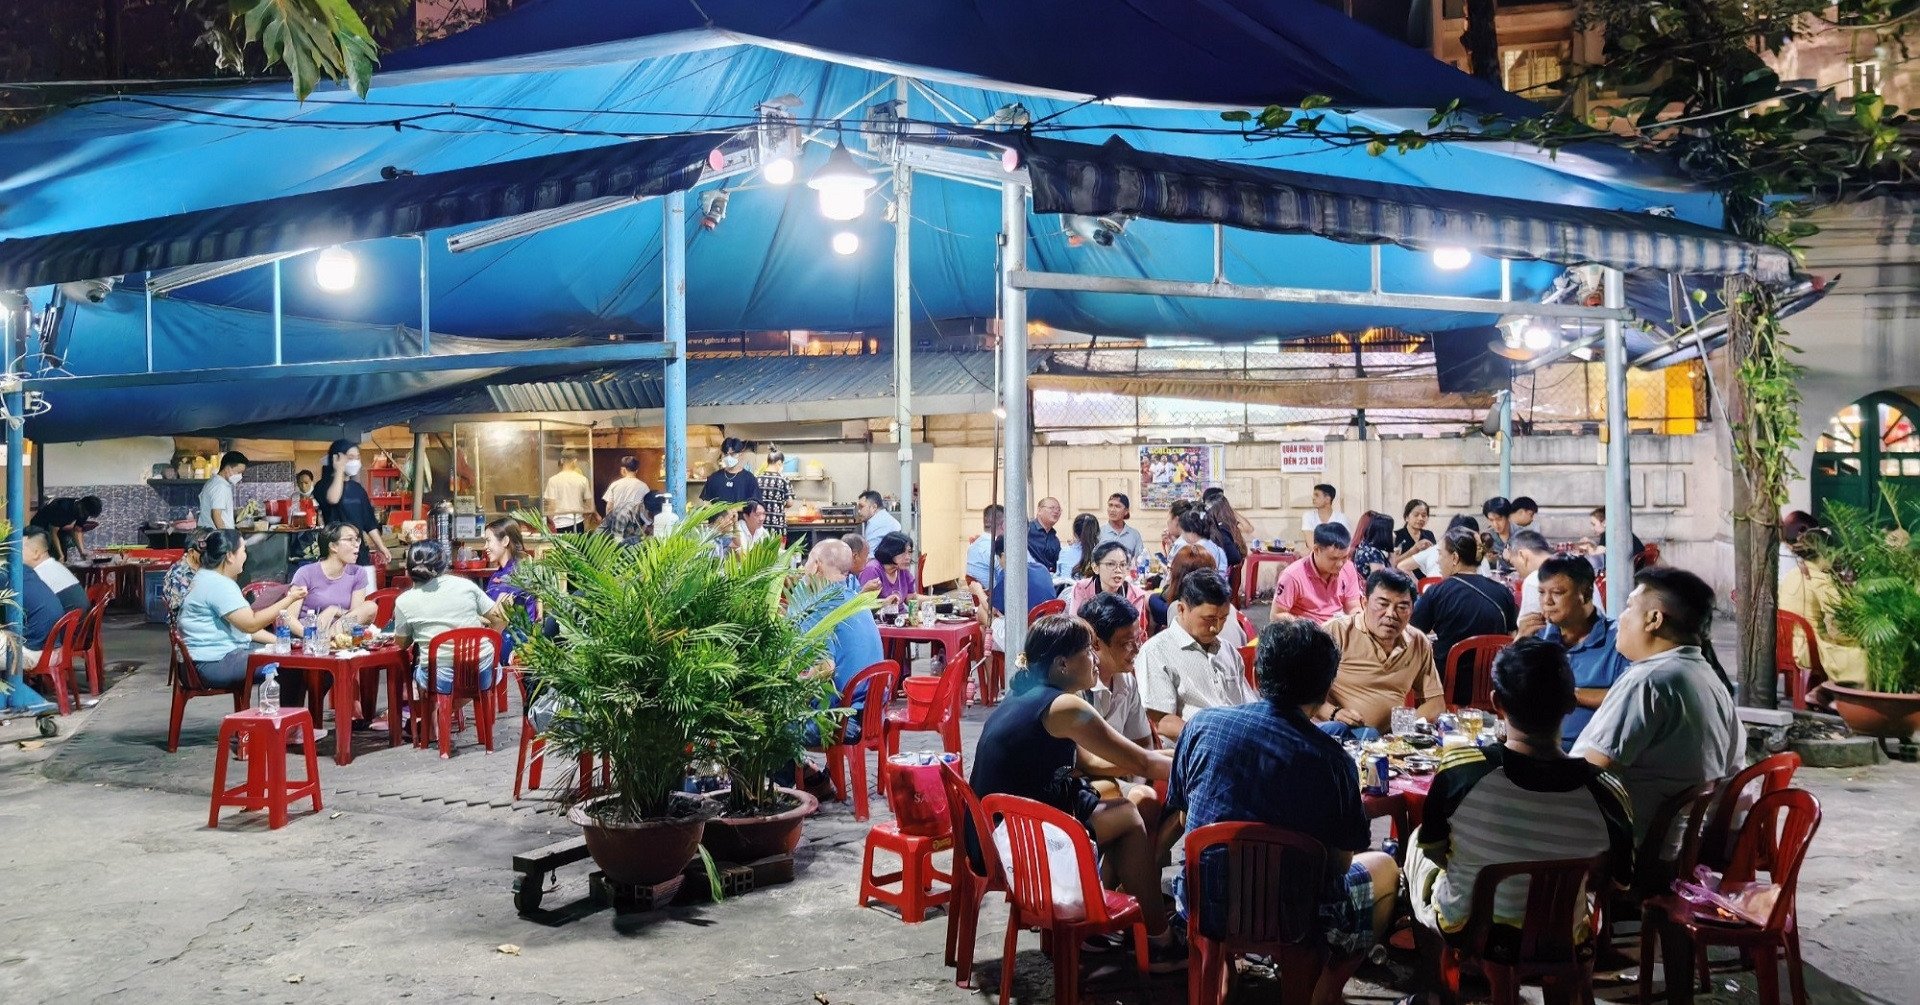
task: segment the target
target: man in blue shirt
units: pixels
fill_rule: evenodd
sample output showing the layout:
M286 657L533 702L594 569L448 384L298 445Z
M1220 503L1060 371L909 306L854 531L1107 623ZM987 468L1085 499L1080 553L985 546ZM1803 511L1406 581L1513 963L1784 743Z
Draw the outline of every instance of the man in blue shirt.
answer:
M59 619L65 612L59 599L41 578L29 569L23 579L23 594L21 600L24 617L21 642L25 652L26 664L30 667L38 663L41 649L47 642L48 636Z
M1221 821L1265 823L1302 833L1326 846L1328 868L1320 896L1319 919L1335 958L1321 973L1314 1000L1339 1000L1341 990L1390 921L1399 872L1390 856L1368 850L1372 841L1354 762L1339 742L1318 729L1309 716L1325 702L1338 670L1341 653L1332 638L1310 621L1291 619L1268 625L1261 634L1257 662L1261 700L1244 705L1207 708L1196 712L1180 735L1168 790L1167 812L1185 811L1187 832ZM1226 905L1203 901L1189 906L1205 929Z
M1539 570L1541 611L1548 623L1538 637L1559 643L1566 650L1576 689L1577 706L1562 724L1563 746L1569 749L1605 698L1608 690L1626 671L1627 661L1616 649L1616 624L1594 605L1595 572L1591 563L1581 556L1557 556L1544 562Z
M874 619L864 612L842 620L832 631L825 656L832 661L836 693L843 691L860 672L884 659L882 643ZM842 540L828 539L816 544L808 555L808 573L811 584L824 591L820 601L813 609L805 612L798 624L802 630L808 629L855 595L857 587L848 586L851 550ZM856 742L861 735L861 724L857 715L848 718L843 736L845 742ZM821 739L817 724L808 721L804 729L808 747L818 747ZM864 687L853 695L853 707L859 708L865 692Z
M855 512L863 521L862 534L866 541L870 553L877 548L881 540L888 534L902 530L902 526L897 518L885 508L884 499L878 492L870 489L861 493L855 504Z
M993 544L1004 532L1004 507L999 504L991 504L982 511L982 522L983 532L970 543L966 555L966 575L989 589L994 570L1002 564L994 557Z
M1049 600L1056 599L1056 590L1050 566L1043 564L1039 557L1029 553L1026 567L1027 595L1026 601L1029 609ZM1005 614L1005 575L995 577L996 581L988 596L992 611ZM1004 536L993 541L993 555L998 564L1005 566Z

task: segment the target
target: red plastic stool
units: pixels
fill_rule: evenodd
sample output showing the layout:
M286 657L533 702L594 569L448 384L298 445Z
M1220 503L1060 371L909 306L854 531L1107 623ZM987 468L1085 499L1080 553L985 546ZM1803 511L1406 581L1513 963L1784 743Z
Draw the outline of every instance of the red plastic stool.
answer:
M929 908L946 906L951 896L952 875L937 868L933 862L934 853L953 849L952 835L922 836L902 834L895 823L887 822L874 825L867 835L858 904L863 908L873 899L895 906L908 924L923 921ZM875 851L880 848L896 855L903 861L899 871L876 875L874 869ZM936 879L947 887L936 891L932 888ZM897 882L897 888L888 888Z
M305 707L284 708L270 716L253 709L225 715L219 734L209 827L217 828L221 807L234 806L251 811L264 807L268 809L270 829L277 829L287 824L289 802L311 797L314 813L323 809L311 715ZM231 738L238 736L246 752L247 777L243 785L226 788L227 752ZM288 780L285 751L292 735L305 730L304 751L307 772L304 779Z
M542 785L542 771L545 760L545 740L537 736L531 721L523 717L512 799L518 801L524 792L538 790ZM583 797L591 795L594 759L592 753L579 754L577 778L579 794ZM600 766L601 786L605 788L611 787L610 762L604 760Z

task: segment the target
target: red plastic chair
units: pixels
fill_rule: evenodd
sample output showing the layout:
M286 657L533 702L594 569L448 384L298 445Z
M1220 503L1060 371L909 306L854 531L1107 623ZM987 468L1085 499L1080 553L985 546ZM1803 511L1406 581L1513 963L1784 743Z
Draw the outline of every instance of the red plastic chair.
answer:
M177 751L186 703L193 698L227 695L232 698L235 713L244 711L250 706L253 677L251 673L244 675L238 683L224 687L210 686L202 680L182 638L177 630L169 629L171 656L169 671L172 687L172 704L166 749L170 754Z
M72 688L76 654L75 645L84 611L72 611L61 616L50 630L43 646L38 664L23 673L28 680L43 679L51 683L60 715L70 715L73 709Z
M1148 939L1141 907L1135 896L1103 888L1094 863L1091 841L1084 826L1068 814L1030 799L996 793L981 800L988 823L1005 822L1010 856L1003 864L1008 887L1009 915L1003 950L1000 1002L1011 1003L1018 936L1023 929L1038 928L1042 934L1043 949L1051 955L1054 969L1054 1001L1077 1003L1080 999L1079 953L1082 942L1091 935L1132 931L1143 997L1150 999ZM1073 846L1084 910L1070 914L1056 910L1046 832L1049 825ZM982 843L993 842L991 826L979 836Z
M427 682L426 688L414 688L411 704L416 748L426 748L432 736L437 735L442 759L452 755L455 709L469 702L473 704L476 729L481 742L488 752L493 751L494 702L490 691L480 687L480 667L483 654L489 645L496 659L502 648L501 634L492 628L460 628L437 634L428 644L424 664ZM450 693L439 693L436 682L439 653L444 646L451 649L452 681ZM428 705L432 707L432 719L428 718Z
M372 592L366 598L375 605L373 624L382 629L391 629L395 600L404 591L400 588L390 587Z
M1745 768L1720 785L1707 812L1699 834L1698 862L1718 871L1728 868L1737 835L1737 827L1744 819L1742 801L1747 790L1758 784L1759 790L1746 806L1756 805L1761 797L1790 787L1795 773L1802 762L1801 756L1791 751L1783 751L1769 756Z
M1239 648L1244 674L1247 684L1257 692L1258 686L1256 663L1258 650L1257 642L1251 642Z
M950 653L932 701L918 710L911 706L887 712L883 720L885 756L899 754L902 734L909 732L935 732L941 735L945 752L961 756L960 724L964 709L965 689L970 663L970 646L964 645ZM879 776L884 784L884 762Z
M89 693L96 697L102 692L104 671L104 652L102 628L106 607L104 602L90 606L84 611L74 642L75 649L73 660L83 668L87 679Z
M1776 611L1776 670L1785 682L1784 690L1790 695L1793 706L1798 709L1806 709L1806 694L1812 687L1826 679L1815 629L1806 618L1788 611ZM1802 644L1807 655L1807 662L1803 666L1799 660L1796 641Z
M1449 650L1445 665L1442 669L1443 688L1449 708L1460 707L1455 704L1456 680L1464 662L1464 672L1471 675L1471 690L1467 707L1491 711L1492 693L1492 672L1494 659L1498 652L1514 641L1511 636L1489 634L1470 637L1457 643Z
M1032 606L1029 611L1028 623L1031 624L1041 618L1066 613L1066 600L1055 598Z
M1656 809L1646 833L1636 850L1634 875L1625 892L1616 892L1610 901L1614 908L1606 913L1607 928L1604 934L1609 944L1617 944L1618 936L1613 923L1622 916L1621 907L1642 905L1647 899L1668 893L1674 878L1683 872L1690 873L1697 862L1699 835L1709 808L1719 790L1718 782L1704 782L1669 799ZM1683 839L1677 854L1670 856L1667 851L1674 827L1683 822Z
M1709 978L1706 952L1711 945L1739 948L1747 966L1755 971L1761 1005L1779 1005L1778 962L1785 955L1792 1003L1804 1005L1807 1001L1797 927L1797 877L1808 847L1821 822L1822 812L1816 797L1804 790L1791 788L1767 793L1755 804L1743 826L1721 886L1753 882L1764 869L1779 895L1763 925L1731 917L1711 907L1697 907L1674 893L1648 900L1642 934L1639 989L1641 1001L1651 1001L1653 955L1660 939L1668 939L1666 978L1669 983L1686 978L1687 949L1691 948L1692 964L1704 987Z
M1250 618L1242 611L1236 610L1235 615L1244 639L1249 645L1257 642L1257 631Z
M247 584L242 589L243 597L257 609L274 603L284 597L289 588L289 584L270 581L260 581Z
M1444 577L1423 577L1417 580L1416 586L1418 593L1423 594L1431 587L1444 581Z
M988 893L1008 891L994 844L984 839L979 842L982 871L976 871L965 844L965 835L970 821L976 835L984 836L990 833L980 801L955 764L944 764L942 773L953 837L953 859L951 869L951 892L947 909L947 931L945 964L954 968L956 986L970 990L980 907Z
M1589 939L1602 930L1598 898L1589 896L1608 882L1607 855L1584 859L1548 860L1499 864L1481 869L1474 886L1469 918L1461 939L1442 956L1442 978L1457 1000L1462 962L1476 962L1489 981L1492 1005L1520 1005L1519 986L1524 982L1539 982L1547 992L1546 1001L1592 1002L1593 954L1589 946L1574 939L1584 912ZM1503 882L1524 878L1528 885L1527 900L1516 951L1489 959L1490 939L1495 930L1494 915L1496 891Z
M89 610L98 607L102 607L111 601L116 592L114 584L111 580L103 579L86 588L87 606Z
M823 737L822 751L826 756L828 774L838 800L846 801L848 793L848 764L852 766L854 814L858 822L869 818L869 788L867 776L867 753L876 754L876 781L884 785L886 722L890 700L899 691L900 667L895 661L881 661L866 668L850 680L839 696L836 707L856 707L862 728L860 739L851 743L842 742L845 731L838 731L831 739ZM865 692L863 705L855 706L854 696L864 688Z
M1213 1005L1227 1000L1234 958L1251 952L1271 956L1278 963L1282 982L1279 1000L1290 1005L1310 1001L1326 957L1316 910L1326 866L1324 846L1309 837L1277 827L1258 823L1222 822L1189 832L1185 840L1185 886L1191 892L1215 888L1201 874L1215 868L1225 869L1226 902L1217 905L1194 902L1189 909L1189 1005ZM1219 914L1224 929L1211 935L1204 930L1202 918Z

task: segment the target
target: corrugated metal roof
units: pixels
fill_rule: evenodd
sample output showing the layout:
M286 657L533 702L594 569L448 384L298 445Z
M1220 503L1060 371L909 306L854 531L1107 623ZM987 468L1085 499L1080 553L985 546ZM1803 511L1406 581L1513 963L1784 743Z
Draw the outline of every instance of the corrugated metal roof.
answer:
M431 416L499 413L650 410L663 407L663 386L659 363L649 363L547 376L533 380L494 377L408 400L319 418L314 424L374 428ZM890 399L893 394L891 353L859 356L758 356L688 361L688 408L697 408ZM992 352L918 352L913 359L913 390L916 397L938 397L992 393L996 358ZM1041 369L1048 354L1032 353L1028 369Z

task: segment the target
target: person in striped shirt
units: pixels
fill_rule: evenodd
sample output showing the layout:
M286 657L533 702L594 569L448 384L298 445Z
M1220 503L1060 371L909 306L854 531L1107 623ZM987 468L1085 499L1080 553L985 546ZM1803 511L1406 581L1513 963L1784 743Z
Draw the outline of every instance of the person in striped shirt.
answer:
M1439 967L1447 940L1467 927L1476 878L1486 867L1522 861L1586 858L1607 852L1612 877L1632 875L1634 847L1630 802L1618 779L1584 759L1569 757L1561 749L1561 723L1575 707L1574 682L1566 654L1557 644L1541 639L1520 639L1497 654L1493 671L1493 706L1508 724L1505 744L1486 748L1462 746L1446 750L1429 792L1422 825L1414 832L1406 869L1426 989L1443 989ZM1494 899L1494 950L1517 948L1528 893L1526 880L1504 882ZM1443 990L1405 1000L1452 1004Z

